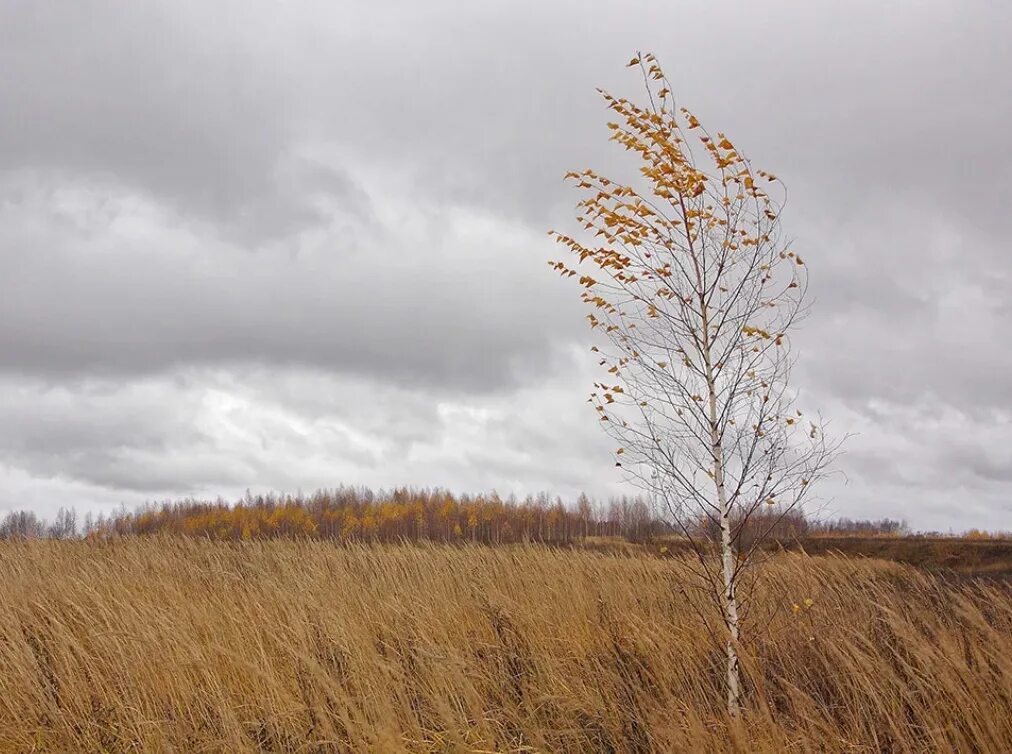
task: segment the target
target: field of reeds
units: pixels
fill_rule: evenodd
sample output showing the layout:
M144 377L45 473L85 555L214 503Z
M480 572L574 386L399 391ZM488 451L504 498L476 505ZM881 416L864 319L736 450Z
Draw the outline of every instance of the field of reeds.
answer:
M907 752L1012 752L1012 592L1006 582L944 580L895 563L787 553L772 558L759 588L778 607L746 659L751 705L741 722L731 722L723 711L722 656L685 600L686 563L678 558L519 546L369 545L311 541L220 542L177 538L127 538L104 541L11 541L0 545L0 752Z

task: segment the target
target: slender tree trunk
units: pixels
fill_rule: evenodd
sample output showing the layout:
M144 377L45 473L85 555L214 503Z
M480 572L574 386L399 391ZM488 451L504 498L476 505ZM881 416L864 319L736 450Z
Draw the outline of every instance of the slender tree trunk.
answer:
M727 499L724 476L724 462L722 442L716 423L716 395L712 377L708 377L710 417L714 480L718 499L720 522L720 547L723 581L722 603L728 635L726 646L727 660L727 701L729 714L733 717L739 716L741 704L740 670L736 647L739 639L740 628L735 583L735 564L736 556L732 539L730 509Z
M720 520L720 546L723 581L722 603L728 635L726 646L727 660L727 701L729 714L733 717L739 716L741 704L740 670L736 647L738 643L740 630L735 580L735 565L736 555L732 539L730 509L727 498L724 476L724 457L721 437L717 426L716 391L712 376L708 374L709 405L714 479L718 500Z
M731 529L731 511L727 497L724 474L724 453L717 409L717 390L714 366L710 349L710 324L702 277L696 266L702 325L702 341L701 346L707 386L708 414L713 464L713 477L718 500L720 531L720 550L722 565L723 588L721 600L728 637L726 643L727 673L726 679L728 712L731 717L739 717L741 709L741 691L740 666L737 650L740 633L740 625L735 581L736 557Z
M739 621L737 600L734 579L734 566L735 554L731 538L729 513L726 506L722 504L721 523L721 548L724 591L723 598L726 622L729 633L726 647L727 657L727 700L729 714L733 717L739 716L741 703L740 670L736 647L739 639Z

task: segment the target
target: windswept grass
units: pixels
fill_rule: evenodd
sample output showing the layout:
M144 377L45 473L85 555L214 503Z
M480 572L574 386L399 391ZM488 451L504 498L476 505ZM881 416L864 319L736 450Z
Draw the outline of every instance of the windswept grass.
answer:
M105 543L36 541L0 545L0 752L74 752L999 752L1012 751L1012 593L1002 584L947 582L896 564L785 554L770 564L766 588L800 606L785 605L749 663L753 706L740 726L731 725L722 712L721 659L679 592L685 566L677 560L519 547L355 546L286 541L231 543L176 539L129 539Z

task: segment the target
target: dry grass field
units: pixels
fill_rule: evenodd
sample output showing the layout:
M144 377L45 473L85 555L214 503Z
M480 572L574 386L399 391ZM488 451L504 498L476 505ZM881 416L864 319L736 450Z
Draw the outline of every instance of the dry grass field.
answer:
M751 707L743 721L731 724L723 712L720 652L714 648L680 592L686 565L677 559L542 548L420 545L341 546L324 542L225 542L133 538L107 542L6 542L0 550L0 752L1007 752L1012 751L1012 593L1003 582L946 580L905 566L873 560L781 554L770 564L763 589L784 603L748 661Z

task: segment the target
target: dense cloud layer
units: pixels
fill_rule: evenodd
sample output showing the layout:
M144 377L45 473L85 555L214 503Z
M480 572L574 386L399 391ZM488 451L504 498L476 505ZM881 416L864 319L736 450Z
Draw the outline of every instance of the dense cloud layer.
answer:
M1012 358L1002 344L1012 319L1007 189L1012 173L1006 130L1012 116L1008 5L972 2L708 4L470 3L277 4L263 2L60 5L12 2L0 9L0 204L0 509L30 505L47 514L68 500L95 507L160 497L353 483L443 485L461 489L611 493L622 489L583 397L593 376L574 290L547 274L547 227L566 224L575 198L559 179L566 170L590 165L625 176L635 167L607 142L597 85L635 96L639 85L622 67L633 49L652 49L665 64L681 99L791 187L786 223L811 267L816 306L801 335L798 380L805 404L821 407L839 433L856 432L825 495L839 514L904 516L919 527L1012 527Z

